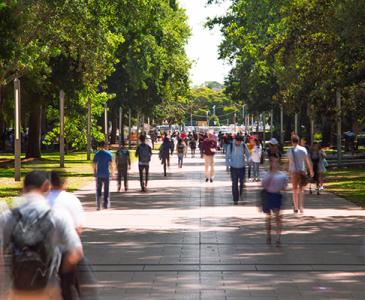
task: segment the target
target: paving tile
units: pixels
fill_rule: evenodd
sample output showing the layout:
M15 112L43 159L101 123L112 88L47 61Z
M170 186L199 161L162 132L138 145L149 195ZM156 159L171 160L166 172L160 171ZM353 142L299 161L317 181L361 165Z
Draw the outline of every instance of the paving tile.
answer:
M305 215L294 215L290 208L290 200L285 204L282 246L278 248L265 245L265 220L263 215L257 211L255 204L259 185L255 183L246 183L245 205L233 206L231 202L231 185L229 175L225 171L223 155L216 156L216 179L213 184L204 182L203 159L186 157L184 168L176 168L176 156L173 156L167 178L161 177L161 167L157 155L153 155L148 193L140 193L137 166L132 166L130 189L127 193L115 193L116 181L111 182L112 210L95 211L94 183L78 192L86 210L86 227L83 236L85 252L94 265L101 289L102 299L177 299L272 300L365 299L365 262L363 232L365 225L365 211L336 196L325 193L319 197L306 195Z

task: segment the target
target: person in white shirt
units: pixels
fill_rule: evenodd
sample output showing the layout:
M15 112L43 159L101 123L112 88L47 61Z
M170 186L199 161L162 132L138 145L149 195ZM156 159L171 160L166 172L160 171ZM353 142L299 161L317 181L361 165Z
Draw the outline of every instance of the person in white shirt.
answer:
M260 173L259 168L261 160L262 150L262 148L260 142L256 137L255 139L255 143L251 153L252 169L252 173L253 181L259 181L260 179Z
M59 173L55 171L50 172L51 189L46 198L49 205L52 209L54 211L60 212L61 211L67 214L72 218L73 226L78 234L81 235L85 217L81 202L76 196L71 193L65 191L65 179L61 177ZM77 291L80 297L80 286L79 279L77 275L77 266L68 272L59 272L60 280L61 292L64 299L70 299L68 300L76 299L73 293L73 289ZM62 248L62 260L67 255L67 251Z
M278 247L281 243L282 217L281 214L282 200L282 196L281 191L285 189L287 186L288 179L285 173L279 171L279 159L275 157L270 159L270 170L264 175L262 179L263 193L262 210L266 215L267 244L271 244L271 230L272 212L276 222L276 227L277 235L276 244Z
M303 213L304 203L304 189L307 184L307 177L308 171L311 178L313 175L313 170L307 150L303 147L299 145L299 137L293 134L292 139L292 145L293 147L288 150L289 167L289 171L292 182L293 191L293 195L294 213L298 213L298 209L300 209L300 212Z

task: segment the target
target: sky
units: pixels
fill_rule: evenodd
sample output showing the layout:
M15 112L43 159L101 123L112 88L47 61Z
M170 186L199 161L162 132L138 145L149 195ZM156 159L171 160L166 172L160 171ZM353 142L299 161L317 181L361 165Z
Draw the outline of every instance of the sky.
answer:
M230 69L228 63L218 59L218 47L222 39L222 37L218 28L211 30L203 27L207 17L213 17L219 15L224 15L229 6L230 1L226 1L222 4L206 5L207 0L179 0L181 7L185 9L189 19L189 24L192 30L192 35L186 48L187 53L193 64L191 71L191 80L193 86L200 85L206 81L216 81L223 83L225 77Z

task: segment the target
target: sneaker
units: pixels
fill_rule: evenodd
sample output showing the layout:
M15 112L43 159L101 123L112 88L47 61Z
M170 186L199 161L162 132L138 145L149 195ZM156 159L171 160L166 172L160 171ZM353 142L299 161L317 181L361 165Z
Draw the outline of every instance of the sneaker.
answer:
M304 213L304 209L302 208L300 208L300 213L303 214Z
M205 182L208 182L209 180L210 179L206 178Z
M234 205L238 205L238 201L234 201Z
M293 209L294 213L298 213L298 209Z
M99 205L97 208L97 211L101 211L99 210L101 209Z
M210 182L213 183L213 179L211 177Z

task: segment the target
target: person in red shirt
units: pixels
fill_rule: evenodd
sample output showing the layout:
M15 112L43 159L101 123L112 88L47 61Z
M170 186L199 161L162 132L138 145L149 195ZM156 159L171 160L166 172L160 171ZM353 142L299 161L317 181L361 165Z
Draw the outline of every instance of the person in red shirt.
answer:
M214 136L213 132L209 131L208 134L208 138L207 138L203 141L202 150L205 163L205 172L206 182L211 181L209 182L213 182L214 174L215 176L214 163L214 156L217 150L217 143L214 137Z

